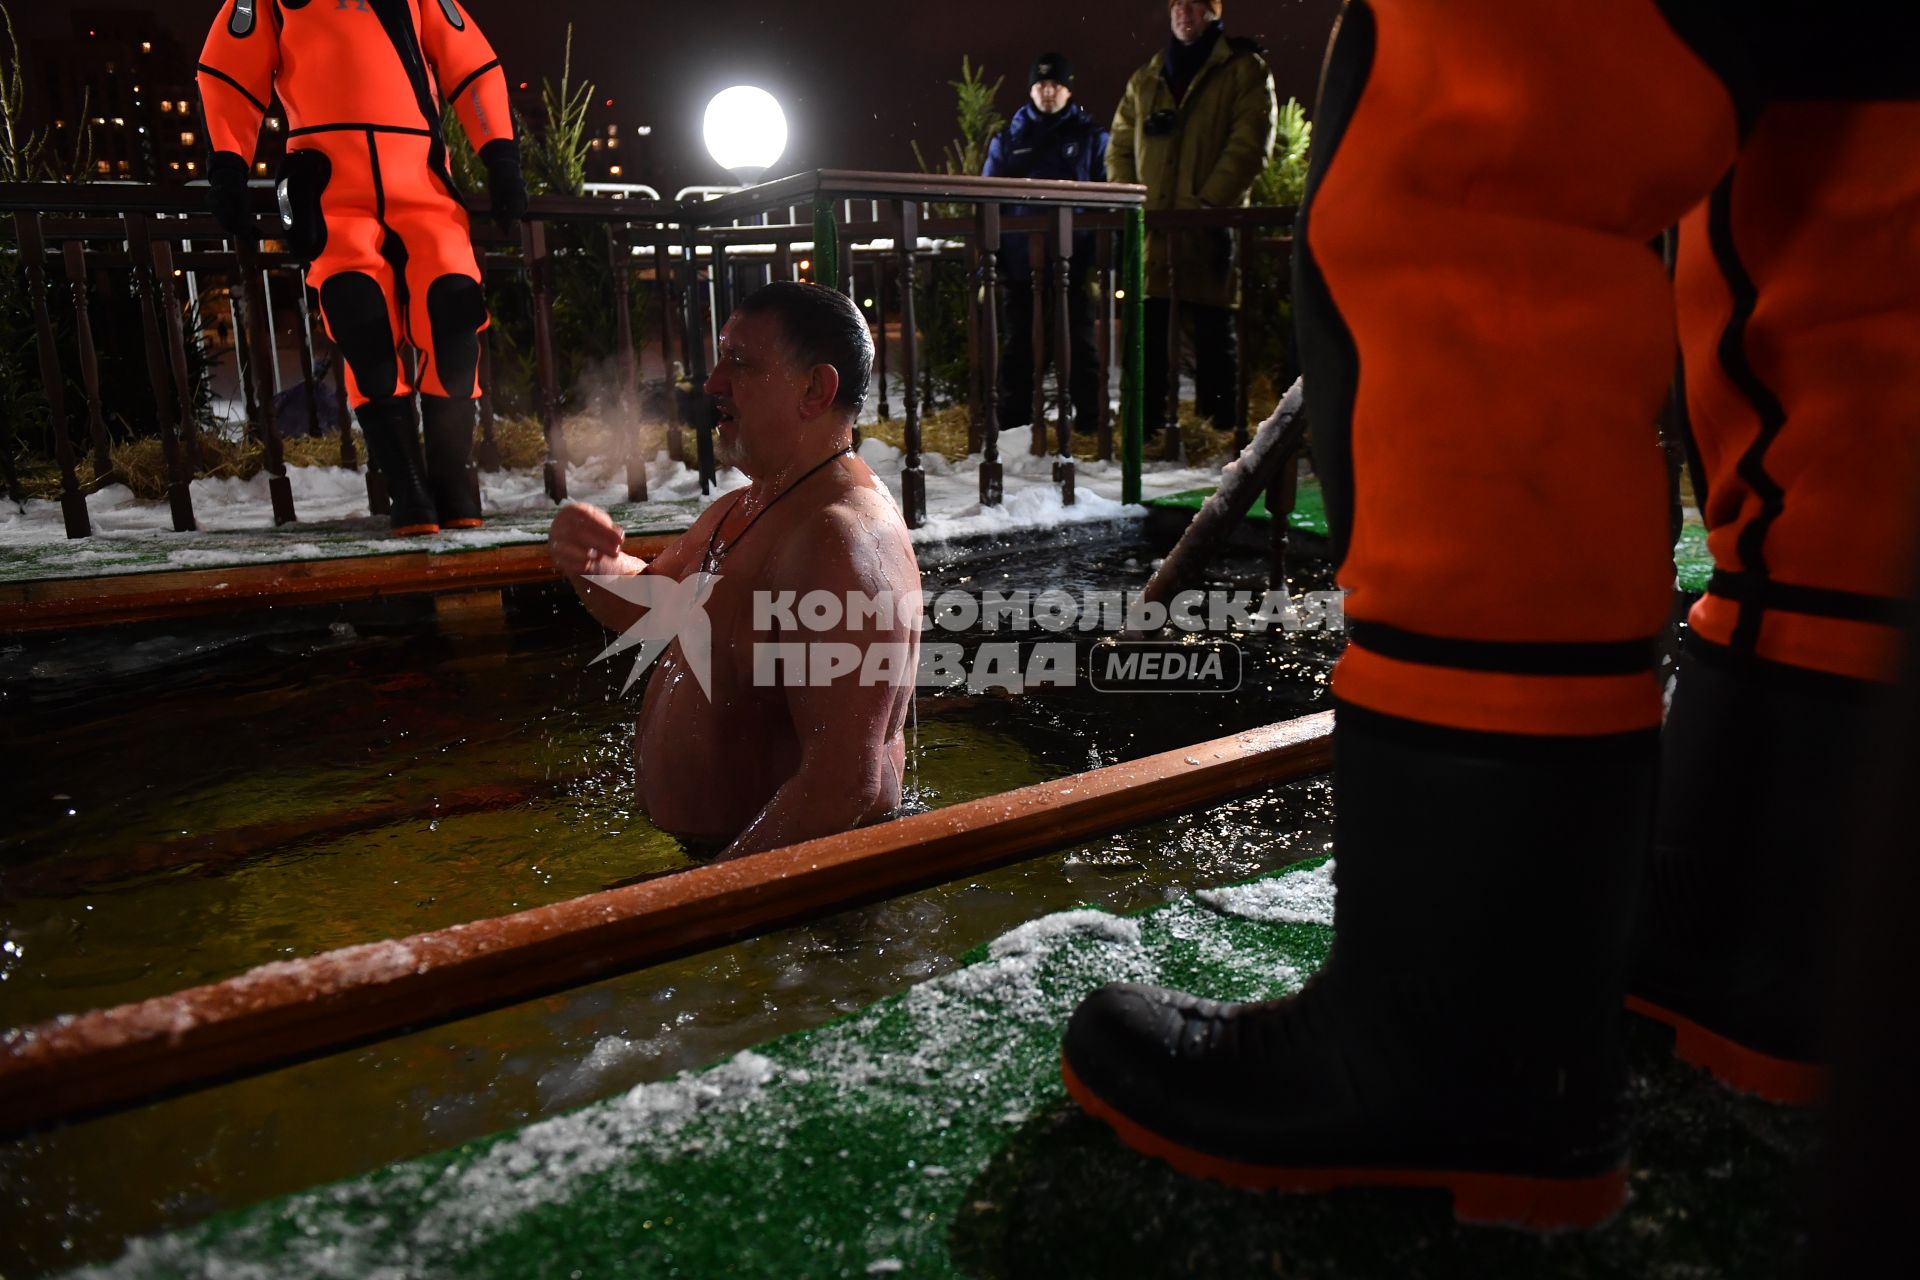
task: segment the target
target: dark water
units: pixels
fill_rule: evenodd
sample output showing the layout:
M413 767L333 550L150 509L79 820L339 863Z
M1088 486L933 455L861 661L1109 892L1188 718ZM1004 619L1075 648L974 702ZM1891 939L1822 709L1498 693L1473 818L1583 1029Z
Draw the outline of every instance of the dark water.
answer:
M685 855L632 807L629 740L640 688L622 697L623 661L589 666L605 639L567 594L522 592L506 613L437 616L418 602L136 632L41 639L0 648L0 700L9 801L0 840L0 1026L163 993L260 964L562 900L628 877L686 865ZM1319 851L1330 837L1325 784L1312 780L806 926L261 1077L0 1146L0 1274L33 1273L116 1253L119 1240L535 1119L834 1017L952 966L966 950L1035 915L1089 902L1125 911L1161 900L1177 887L1232 881ZM1248 675L1239 694L1106 694L1085 686L1008 693L922 692L907 784L917 804L936 807L1188 744L1317 708L1340 635L1278 632L1244 638ZM1045 542L922 552L928 592L1138 586L1155 552L1135 534L1051 532ZM1263 589L1264 564L1252 558L1224 561L1210 585ZM958 637L967 646L1008 638L976 627ZM1295 591L1326 587L1310 565Z

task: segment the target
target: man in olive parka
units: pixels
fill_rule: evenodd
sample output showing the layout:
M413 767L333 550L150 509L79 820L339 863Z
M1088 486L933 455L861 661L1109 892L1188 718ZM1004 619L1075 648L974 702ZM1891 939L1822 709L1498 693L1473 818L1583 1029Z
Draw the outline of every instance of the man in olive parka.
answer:
M1271 72L1255 41L1225 36L1221 18L1222 0L1169 0L1169 45L1131 76L1114 118L1106 165L1110 181L1146 184L1148 211L1220 208L1246 205L1255 179L1266 163L1277 128L1277 101ZM1151 232L1147 243L1146 364L1147 433L1151 439L1166 417L1168 328L1177 269L1177 301L1193 325L1197 408L1220 429L1232 429L1236 406L1239 363L1231 312L1239 306L1232 232L1223 228Z

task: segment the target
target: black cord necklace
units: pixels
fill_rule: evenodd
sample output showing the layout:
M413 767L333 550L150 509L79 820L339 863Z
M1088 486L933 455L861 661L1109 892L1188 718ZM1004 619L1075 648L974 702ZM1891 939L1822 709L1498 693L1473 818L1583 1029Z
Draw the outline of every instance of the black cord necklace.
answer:
M702 563L702 573L716 573L722 560L746 535L762 516L781 500L797 489L815 474L840 458L852 454L852 446L845 446L816 464L792 483L778 493L758 511L754 512L740 532L732 541L724 544L720 542L720 532L726 519L732 512L732 508L715 523ZM736 501L736 508L745 497Z

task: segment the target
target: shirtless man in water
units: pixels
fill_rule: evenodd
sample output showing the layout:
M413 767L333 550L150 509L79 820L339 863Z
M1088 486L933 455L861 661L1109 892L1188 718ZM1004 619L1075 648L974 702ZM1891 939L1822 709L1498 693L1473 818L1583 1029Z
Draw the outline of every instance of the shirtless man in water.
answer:
M660 574L681 582L702 569L720 576L704 606L712 633L711 698L699 685L678 638L665 650L646 690L636 733L636 793L653 823L691 846L733 857L842 831L882 818L900 804L904 737L918 659L919 571L904 522L888 491L851 449L853 424L869 385L873 348L865 321L848 297L818 286L777 282L748 297L721 330L715 371L705 386L717 409L717 458L747 474L752 483L713 503L690 528L650 563L622 552L623 531L600 509L580 503L562 508L549 531L552 559L602 625L624 633L646 610L587 580L590 576ZM864 662L828 681L762 659L756 672L756 646L796 642L857 648ZM872 611L823 629L799 629L798 599L824 591L843 606L852 595L894 602L877 621Z

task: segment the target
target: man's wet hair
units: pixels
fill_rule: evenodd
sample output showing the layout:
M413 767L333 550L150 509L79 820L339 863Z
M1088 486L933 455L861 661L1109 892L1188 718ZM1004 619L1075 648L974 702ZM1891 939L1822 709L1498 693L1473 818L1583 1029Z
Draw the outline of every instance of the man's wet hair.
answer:
M778 280L755 291L736 307L739 315L775 314L780 320L790 352L803 369L826 363L833 366L839 375L839 387L834 404L857 413L869 389L874 356L873 341L866 320L849 296L817 284Z

